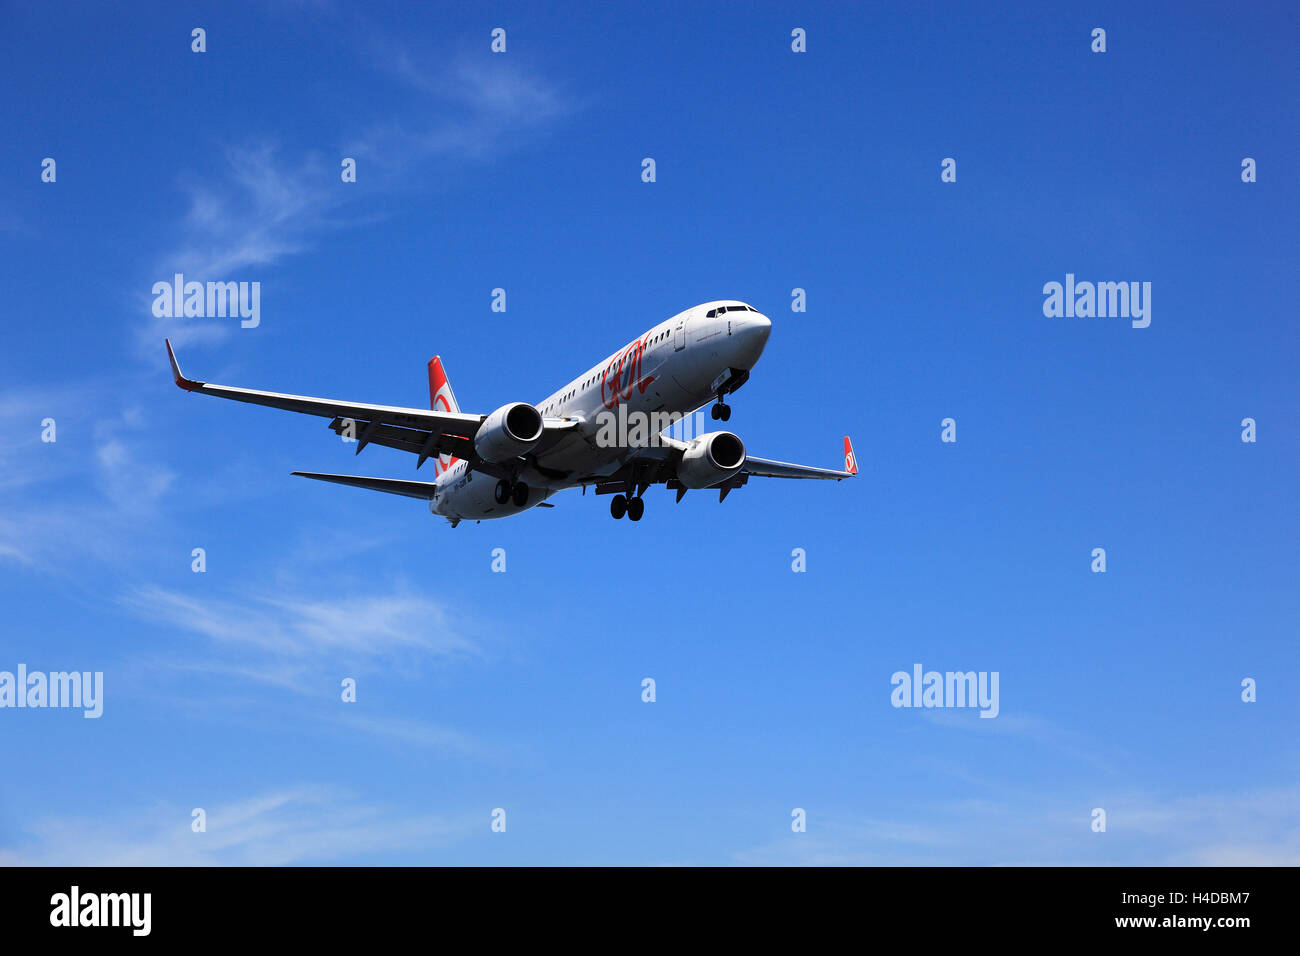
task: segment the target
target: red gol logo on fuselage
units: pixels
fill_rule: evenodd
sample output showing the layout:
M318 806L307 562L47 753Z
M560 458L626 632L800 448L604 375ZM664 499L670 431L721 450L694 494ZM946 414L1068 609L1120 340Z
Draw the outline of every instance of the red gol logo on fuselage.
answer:
M641 377L643 358L647 341L643 338L629 346L616 362L611 362L603 372L601 380L601 394L603 406L609 409L615 408L620 402L630 400L634 388L642 395L655 379L655 376Z

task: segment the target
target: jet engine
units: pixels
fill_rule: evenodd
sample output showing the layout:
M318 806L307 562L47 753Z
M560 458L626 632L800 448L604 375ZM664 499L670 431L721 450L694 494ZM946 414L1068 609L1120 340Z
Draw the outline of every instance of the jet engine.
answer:
M701 489L710 487L735 475L743 465L746 457L745 448L741 439L733 433L720 431L703 434L691 441L683 452L677 468L677 476L682 485L689 489Z
M532 405L520 402L503 405L488 416L479 428L474 438L474 447L480 457L491 462L505 462L531 451L541 440L543 433L543 421L541 413Z

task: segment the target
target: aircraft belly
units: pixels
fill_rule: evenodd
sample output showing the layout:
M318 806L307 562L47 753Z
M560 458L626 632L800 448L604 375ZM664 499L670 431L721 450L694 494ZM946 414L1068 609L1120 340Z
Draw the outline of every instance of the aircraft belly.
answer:
M488 520L513 516L534 507L547 499L559 489L539 483L529 482L529 493L527 502L521 507L509 501L504 504L497 503L495 499L496 478L480 473L473 473L469 481L445 492L439 498L440 514L450 517L458 517L465 520Z

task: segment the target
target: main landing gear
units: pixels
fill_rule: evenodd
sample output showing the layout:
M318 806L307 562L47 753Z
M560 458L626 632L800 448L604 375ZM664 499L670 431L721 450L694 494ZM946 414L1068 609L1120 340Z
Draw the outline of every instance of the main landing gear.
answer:
M529 490L527 484L521 481L510 481L502 479L497 482L494 492L495 501L499 504L504 504L511 500L516 507L523 507L527 502Z
M632 521L638 521L642 518L644 511L644 501L640 496L626 497L622 494L617 494L612 497L610 509L612 517L619 520L626 515Z

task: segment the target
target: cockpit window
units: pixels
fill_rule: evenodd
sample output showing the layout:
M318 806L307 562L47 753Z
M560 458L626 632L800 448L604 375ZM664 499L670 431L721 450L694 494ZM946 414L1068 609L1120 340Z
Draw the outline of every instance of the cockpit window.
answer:
M748 307L744 305L733 305L727 307L727 311L749 311Z

